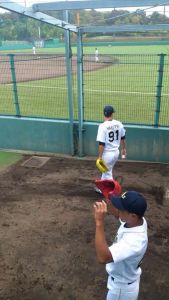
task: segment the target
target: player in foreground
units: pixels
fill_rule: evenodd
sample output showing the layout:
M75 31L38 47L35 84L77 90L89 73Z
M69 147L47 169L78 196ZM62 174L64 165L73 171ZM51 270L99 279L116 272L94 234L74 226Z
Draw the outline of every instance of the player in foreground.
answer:
M121 144L121 157L124 158L126 157L126 147L125 134L125 130L122 123L119 121L113 119L113 114L115 110L112 106L108 105L106 106L105 106L103 110L104 116L104 122L99 125L97 135L97 140L99 144L98 147L98 159L103 159L108 169L106 172L102 173L101 179L113 179L113 168L119 156L119 148ZM100 193L100 191L96 186L95 191L99 193Z
M95 244L97 257L99 262L106 264L106 270L108 274L107 289L108 287L107 300L138 300L139 289L141 270L140 265L147 248L148 241L147 232L147 224L144 215L147 208L146 201L142 194L135 191L129 191L124 193L121 197L110 196L110 208L113 215L118 218L121 224L119 228L116 236L112 245L108 246L105 236L104 227L104 218L107 212L107 205L105 201L95 203L94 208L96 228L95 237Z

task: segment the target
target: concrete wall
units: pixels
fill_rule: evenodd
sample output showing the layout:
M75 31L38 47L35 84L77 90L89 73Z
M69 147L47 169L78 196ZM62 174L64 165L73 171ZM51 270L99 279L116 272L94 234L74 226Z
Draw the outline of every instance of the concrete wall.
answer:
M127 159L130 160L147 161L158 162L169 163L169 128L157 128L145 126L137 126L125 125L126 130L127 152ZM85 128L84 135L84 155L88 155L90 156L97 155L97 150L98 144L94 141L96 140L97 130L99 124L86 123L84 127Z
M45 152L71 154L71 149L69 123L68 121L60 121L41 119L18 118L10 117L0 117L0 148L5 149L23 150Z
M65 154L71 155L71 147L70 128L69 121L66 121L29 118L0 117L0 147L1 149L30 151L37 152ZM127 159L130 160L147 161L169 163L169 128L156 128L144 126L136 126L126 125L127 151ZM97 130L99 124L87 122L84 123L83 144L83 150L84 156L97 156L98 152L98 145L96 141ZM78 125L76 122L75 126L74 143L74 148L77 152L78 146Z

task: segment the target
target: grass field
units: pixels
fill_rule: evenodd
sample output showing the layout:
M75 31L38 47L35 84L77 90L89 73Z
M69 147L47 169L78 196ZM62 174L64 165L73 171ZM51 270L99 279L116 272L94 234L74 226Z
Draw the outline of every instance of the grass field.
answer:
M99 54L158 54L162 53L169 54L169 42L168 45L141 45L111 46L102 46L98 47L99 51ZM65 48L37 48L36 51L37 54L49 53L54 54L61 53L65 53ZM21 50L15 50L1 51L0 54L17 53L28 53L32 54L32 49L25 49ZM95 52L95 47L89 46L84 46L83 51L84 54L94 54ZM77 51L76 47L72 47L72 53L76 55Z
M99 50L100 57L103 56L116 58L118 62L106 65L101 69L84 73L84 119L91 121L98 121L102 120L102 106L108 103L113 104L117 110L116 117L125 123L144 124L154 125L157 96L156 98L158 80L159 58L156 54L163 53L169 53L169 46L163 45L155 46L137 46L115 47L100 47ZM29 81L17 84L21 114L25 116L45 117L54 118L68 118L67 87L67 80L65 76L60 77L40 80ZM169 61L167 55L164 72L163 85L161 104L160 125L169 126L168 114L169 108L169 92L168 88L169 74ZM0 114L15 114L15 108L13 99L12 85L0 85ZM73 99L74 119L78 118L77 81L76 75L74 75L72 88L73 92ZM59 48L57 49L40 49L41 53L45 52L52 53L61 53L64 49ZM88 54L93 54L95 47L84 47L84 61ZM75 54L76 50L74 47L73 51Z
M22 155L21 154L8 152L0 151L0 170L5 168L6 167L11 165L16 162L22 158Z

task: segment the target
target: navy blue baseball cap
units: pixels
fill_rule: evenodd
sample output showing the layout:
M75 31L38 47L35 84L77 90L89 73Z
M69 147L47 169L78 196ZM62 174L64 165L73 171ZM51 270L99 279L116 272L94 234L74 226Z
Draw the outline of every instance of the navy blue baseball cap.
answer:
M147 208L147 204L145 199L143 195L135 191L127 191L120 196L122 197L118 197L110 196L110 200L114 207L115 207L120 210L125 211L129 211L127 212L132 213L137 214L137 215L142 217L144 214Z
M104 116L107 117L111 116L113 112L114 114L115 110L112 106L108 105L106 105L104 108L103 113L104 111Z

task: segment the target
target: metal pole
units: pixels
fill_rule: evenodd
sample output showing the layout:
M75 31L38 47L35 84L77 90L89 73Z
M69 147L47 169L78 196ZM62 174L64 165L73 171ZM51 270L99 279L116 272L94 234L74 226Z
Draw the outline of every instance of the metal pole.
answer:
M11 72L12 77L13 89L14 101L16 112L16 116L19 117L21 116L20 113L19 103L18 94L16 80L15 68L14 59L14 54L8 54L10 62Z
M83 125L83 60L82 43L82 39L80 31L78 29L77 38L77 74L78 82L77 80L78 86L78 110L79 128L79 156L82 157L83 155L83 130L84 132Z
M40 41L41 38L41 29L39 24L38 29L38 35Z
M157 127L159 126L160 111L161 103L162 87L163 78L164 68L164 58L166 54L162 54L164 53L158 55L160 55L160 61L158 73L158 81L157 85L156 102L156 109L155 113L154 126Z
M73 128L73 113L72 94L72 55L70 37L70 31L66 30L64 32L65 39L65 43L66 61L67 78L68 92L68 107L69 111L70 129L70 141L71 151L71 155L74 155L75 153L74 145ZM64 11L64 18L67 23L69 19L68 10Z

